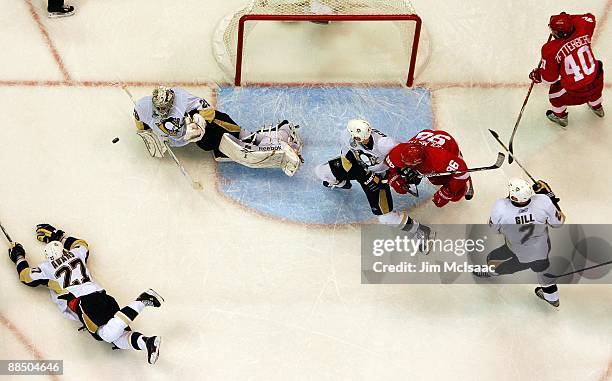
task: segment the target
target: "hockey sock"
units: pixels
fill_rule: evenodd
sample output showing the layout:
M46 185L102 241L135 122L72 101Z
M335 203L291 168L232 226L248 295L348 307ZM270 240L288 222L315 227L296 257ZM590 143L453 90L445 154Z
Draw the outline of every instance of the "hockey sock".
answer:
M118 312L118 314L122 314L122 319L123 317L127 318L126 324L128 324L134 320L138 315L140 313L144 310L145 306L143 302L137 301L135 301L124 307Z

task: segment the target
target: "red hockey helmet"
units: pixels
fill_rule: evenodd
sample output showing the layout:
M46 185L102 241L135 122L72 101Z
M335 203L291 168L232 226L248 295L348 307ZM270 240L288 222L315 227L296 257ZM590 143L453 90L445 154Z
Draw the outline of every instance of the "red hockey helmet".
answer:
M404 164L405 165L410 167L415 166L423 162L424 156L424 147L420 143L416 143L412 142L414 143L409 143L404 146L401 152L401 159Z
M560 15L554 15L550 17L549 26L553 34L557 38L564 38L568 36L573 33L574 27L571 16L563 11Z

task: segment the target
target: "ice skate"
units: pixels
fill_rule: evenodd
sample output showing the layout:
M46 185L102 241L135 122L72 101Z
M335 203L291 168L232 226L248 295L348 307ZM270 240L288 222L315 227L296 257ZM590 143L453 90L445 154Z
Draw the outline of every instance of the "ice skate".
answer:
M48 12L48 18L55 18L66 17L74 15L75 11L75 7L66 5L61 8L57 10L49 11Z
M551 110L546 110L546 115L550 121L551 121L558 124L562 127L566 127L568 124L568 118L567 113L565 117L559 117Z
M145 340L148 357L148 363L151 364L155 364L159 356L159 354L161 343L161 337L157 336L154 336L150 337Z
M546 302L552 306L556 308L558 308L560 304L559 300L553 301L549 301L545 299L543 289L542 287L538 287L534 289L535 293L538 297Z
M148 289L148 290L140 294L140 296L135 300L140 301L146 306L159 307L160 307L164 300L159 294L152 289Z
M352 185L350 181L346 180L331 184L333 183L327 182L329 181L323 181L323 186L333 189L339 188L340 189L351 189Z
M605 114L603 106L601 106L598 108L597 109L592 107L593 106L589 105L588 106L593 113L599 117L602 118L606 115Z

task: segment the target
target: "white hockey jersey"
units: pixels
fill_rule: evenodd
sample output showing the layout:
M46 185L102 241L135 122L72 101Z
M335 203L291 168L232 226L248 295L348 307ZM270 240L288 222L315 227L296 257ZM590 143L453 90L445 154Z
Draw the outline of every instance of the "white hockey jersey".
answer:
M58 298L58 296L70 293L77 297L103 290L101 286L94 282L88 269L86 263L88 255L88 250L86 246L77 246L54 261L44 261L37 266L29 269L29 274L20 274L20 278L27 283L36 283L42 281L49 280L48 285L52 300L59 308L65 317L74 320L78 320L76 314L69 309L67 305L67 300Z
M517 257L521 263L526 263L547 258L550 250L548 227L560 227L564 222L564 216L556 208L548 196L537 194L532 196L529 204L523 207L517 207L507 198L498 200L493 207L489 223L492 228L504 235L506 244Z
M135 118L149 127L159 137L168 141L169 146L174 147L186 146L189 142L185 141L184 137L186 132L185 116L194 110L212 109L209 103L205 100L192 94L181 88L173 87L175 96L173 105L167 118L163 119L153 110L152 96L147 96L140 99L136 102L135 109Z
M389 168L385 161L385 159L392 148L399 144L396 140L387 136L374 128L372 131L370 145L367 146L357 142L353 139L349 138L347 149L343 149L342 154L346 154L348 151L352 151L363 167L375 173L385 173Z

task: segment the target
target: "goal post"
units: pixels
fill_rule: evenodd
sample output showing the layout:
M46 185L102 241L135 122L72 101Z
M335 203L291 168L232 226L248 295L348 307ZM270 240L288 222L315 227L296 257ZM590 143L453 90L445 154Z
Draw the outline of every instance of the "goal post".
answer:
M421 19L415 12L408 0L261 0L254 0L247 7L228 16L222 21L217 29L213 43L214 56L219 64L227 74L231 76L234 84L239 87L243 82L245 73L245 64L250 58L245 55L246 48L248 43L248 36L259 22L310 22L347 23L364 22L370 25L375 24L370 22L387 22L395 24L400 31L398 43L406 62L401 63L404 78L400 81L410 88L414 82L422 23ZM318 47L308 45L310 50ZM314 4L320 4L316 10Z

